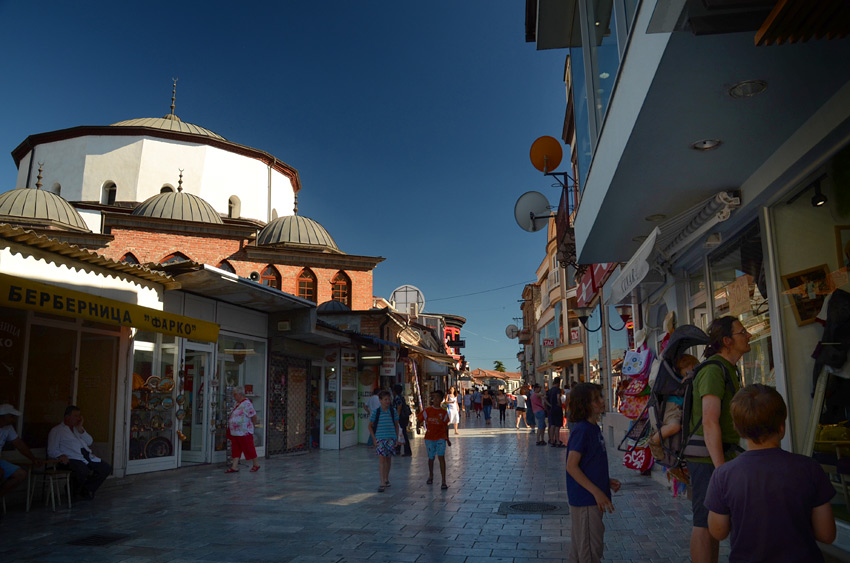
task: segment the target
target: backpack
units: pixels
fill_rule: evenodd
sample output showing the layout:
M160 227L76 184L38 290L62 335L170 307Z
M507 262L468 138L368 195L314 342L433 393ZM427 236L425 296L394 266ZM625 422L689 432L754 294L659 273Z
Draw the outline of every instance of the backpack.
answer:
M376 417L374 422L372 422L372 428L373 432L377 432L382 409L383 408L379 407L376 412ZM396 411L392 408L388 409L391 414L393 421L396 422Z
M401 418L403 421L407 421L411 415L413 413L412 412L407 402L408 401L403 401L401 407Z

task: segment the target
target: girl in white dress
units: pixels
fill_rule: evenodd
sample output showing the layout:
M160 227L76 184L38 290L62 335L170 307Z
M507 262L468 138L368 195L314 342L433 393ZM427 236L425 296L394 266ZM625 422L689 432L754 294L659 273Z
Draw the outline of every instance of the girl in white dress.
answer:
M449 415L449 424L453 425L455 434L459 434L458 429L459 419L460 421L459 412L458 397L456 387L451 386L444 402Z

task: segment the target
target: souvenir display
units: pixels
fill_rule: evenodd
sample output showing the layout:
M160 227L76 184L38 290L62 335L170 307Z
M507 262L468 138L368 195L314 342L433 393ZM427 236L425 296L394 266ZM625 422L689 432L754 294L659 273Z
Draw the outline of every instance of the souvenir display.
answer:
M185 397L183 394L179 394L176 399L176 403L180 406L184 406L183 405L185 401Z
M182 421L185 417L185 411L182 409L178 409L175 416L176 416L177 420L178 420Z
M174 403L173 399L170 397L166 397L161 400L160 406L162 410L169 410L173 407Z
M144 459L144 449L145 443L143 439L133 437L129 441L129 459L131 460Z
M152 417L150 425L152 430L162 430L164 427L164 423L162 417L158 415Z
M138 373L134 373L132 377L132 387L133 391L141 389L145 387L145 381Z
M174 380L170 378L166 378L161 380L157 385L157 391L162 392L170 392L174 387Z
M159 377L155 376L150 376L145 383L145 387L152 391L156 390L157 386L159 383L161 379Z
M172 442L163 436L152 437L145 445L144 450L145 457L150 459L151 458L166 457L172 455Z

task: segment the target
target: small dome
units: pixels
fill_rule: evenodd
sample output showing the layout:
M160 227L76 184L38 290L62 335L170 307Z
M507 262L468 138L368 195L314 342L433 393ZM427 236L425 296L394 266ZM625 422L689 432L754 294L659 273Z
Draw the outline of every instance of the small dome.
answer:
M336 253L340 252L335 242L322 225L315 221L306 217L294 215L278 217L266 225L258 234L256 244L260 246L267 245L296 245L320 248Z
M126 120L112 124L111 126L122 127L146 127L192 134L223 140L227 139L207 129L190 123L184 122L174 114L169 114L161 118L142 118Z
M69 203L59 196L50 192L39 189L29 188L19 188L0 194L0 217L4 216L25 219L54 222L62 226L86 232L91 232L80 215Z
M223 224L221 217L209 203L197 196L182 191L161 193L151 197L135 208L132 214L138 216L218 224Z
M318 306L317 309L318 312L347 312L351 311L350 307L339 301L331 300L323 303Z

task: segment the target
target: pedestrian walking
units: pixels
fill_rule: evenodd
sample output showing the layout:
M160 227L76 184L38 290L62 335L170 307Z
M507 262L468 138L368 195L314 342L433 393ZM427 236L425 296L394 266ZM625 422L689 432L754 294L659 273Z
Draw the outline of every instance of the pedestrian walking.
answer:
M580 383L571 393L571 421L576 423L568 445L567 462L567 491L571 514L571 548L569 559L570 563L598 563L602 560L604 532L603 514L615 512L610 493L620 490L620 481L610 478L605 443L598 421L605 408L605 402L601 392L601 386L589 383Z
M526 398L524 394L524 388L516 395L516 427L518 430L521 419L527 428L528 426L526 419L525 421L526 407Z
M458 436L459 412L459 405L456 387L451 386L448 393L445 397L445 404L448 414L449 420L449 424L454 426L454 434Z
M493 405L493 398L491 392L487 389L485 389L482 396L482 405L484 413L485 419L485 424L491 424L491 416Z
M534 384L530 399L531 409L534 416L535 425L537 429L537 440L536 445L541 446L541 445L545 446L547 442L544 438L546 430L546 416L540 384Z
M504 391L500 389L497 396L496 400L499 411L499 418L500 424L505 424L506 420L506 412L508 404L508 398Z
M463 401L464 409L466 414L466 418L469 418L472 410L472 395L471 391L467 389L463 396Z
M406 403L403 394L403 387L400 383L393 386L393 399L392 406L397 415L400 432L400 438L402 443L396 445L396 455L401 454L402 446L404 450L402 457L410 457L412 454L409 440L408 429L410 422L410 410Z
M472 397L474 409L476 413L476 418L480 418L482 409L482 395L480 391L476 388L474 392Z
M391 395L389 391L383 390L379 392L380 406L371 412L369 430L375 446L376 452L379 457L379 472L380 484L377 492L382 492L390 486L389 474L398 434L398 421L396 411L391 408Z
M564 413L563 413L560 383L560 378L553 379L553 385L546 393L544 404L548 408L549 428L549 444L553 447L565 447L565 445L560 439L560 431L563 426Z
M244 386L235 386L232 391L233 400L236 404L228 420L227 436L230 440L232 448L232 462L231 467L227 469L225 473L234 473L239 471L238 466L240 459L244 453L245 459L252 462L251 472L257 472L260 468L254 442L254 427L258 420L256 412L251 402L244 394Z
M426 427L426 431L424 439L428 457L429 476L426 484L433 484L434 462L435 457L438 458L442 482L441 489L447 490L445 452L447 445L451 446L449 435L449 419L447 411L441 407L444 398L443 391L435 390L430 395L430 406L425 408L424 412L419 415L420 419L424 421Z

